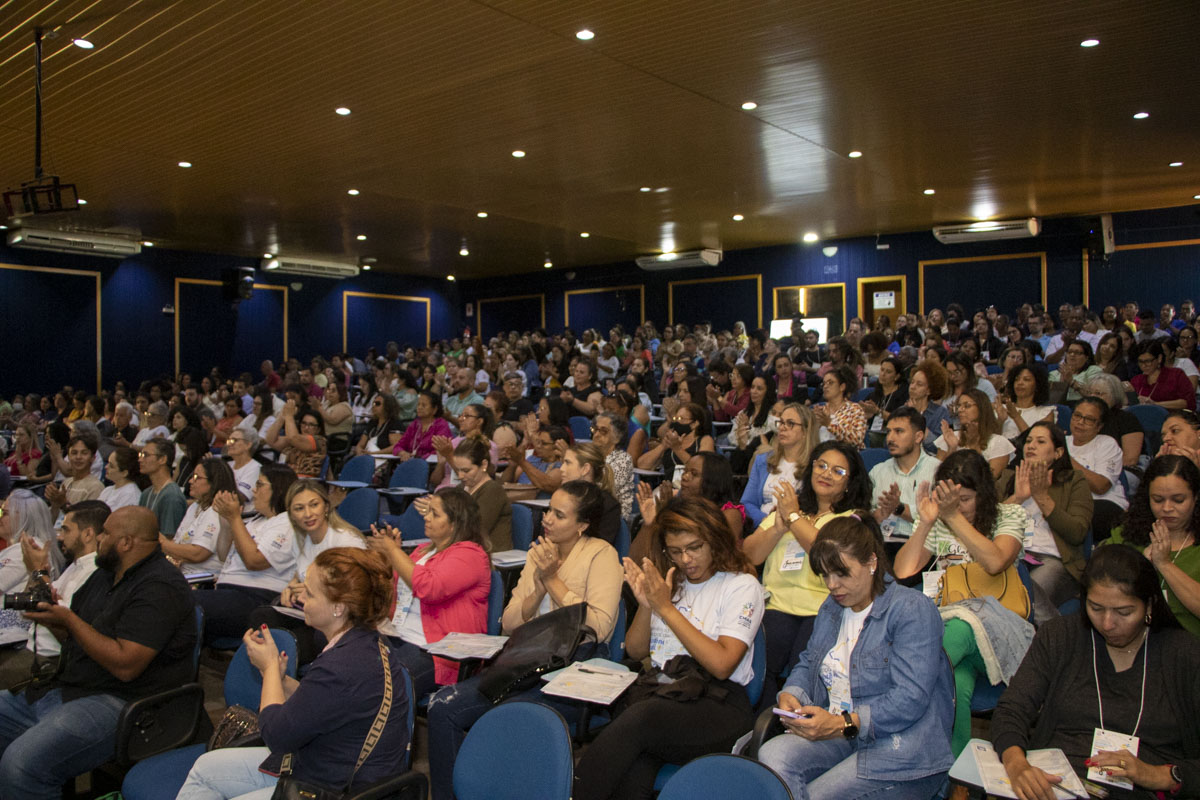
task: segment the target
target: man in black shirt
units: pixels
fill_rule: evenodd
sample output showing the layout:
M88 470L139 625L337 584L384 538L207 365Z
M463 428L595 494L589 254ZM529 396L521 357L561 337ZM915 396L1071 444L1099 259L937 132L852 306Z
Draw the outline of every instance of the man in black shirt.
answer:
M194 678L193 654L196 634L193 597L180 572L166 560L159 546L157 519L149 509L130 506L115 511L107 518L98 541L95 573L76 592L69 607L43 603L26 617L47 627L62 643L59 676L45 684L31 687L18 694L0 691L0 800L58 799L64 783L114 757L115 731L120 712L128 701L188 682Z
M521 372L511 371L504 375L502 387L509 405L503 417L504 421L519 422L527 415L536 411L532 402L523 396L524 380Z

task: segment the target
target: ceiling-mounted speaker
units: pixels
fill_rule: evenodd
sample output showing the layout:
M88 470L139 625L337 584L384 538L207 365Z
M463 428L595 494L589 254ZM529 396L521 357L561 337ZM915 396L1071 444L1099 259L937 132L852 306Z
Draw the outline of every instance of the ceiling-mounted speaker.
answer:
M1111 214L1105 214L1100 217L1102 233L1102 241L1103 251L1105 255L1112 254L1116 250L1115 239L1115 234L1112 223L1112 218Z
M222 290L224 299L234 303L249 299L252 295L254 282L254 269L250 267L239 267L222 270Z

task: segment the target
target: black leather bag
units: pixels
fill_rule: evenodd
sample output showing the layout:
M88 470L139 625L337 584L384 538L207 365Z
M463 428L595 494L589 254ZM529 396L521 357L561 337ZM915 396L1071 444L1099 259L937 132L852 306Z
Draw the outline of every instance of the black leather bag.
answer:
M479 691L492 702L498 703L513 694L535 685L543 674L562 668L571 663L579 646L586 642L595 642L595 633L585 625L587 604L580 603L554 610L531 620L518 627L492 662L480 672Z

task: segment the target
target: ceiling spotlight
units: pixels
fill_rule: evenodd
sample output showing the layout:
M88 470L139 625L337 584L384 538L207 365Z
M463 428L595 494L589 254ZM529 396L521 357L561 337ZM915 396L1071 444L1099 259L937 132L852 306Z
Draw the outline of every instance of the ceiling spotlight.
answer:
M469 255L469 251L467 243L464 237L461 243L459 255L464 257Z
M656 194L657 193L664 193L670 190L669 189L668 187L659 187L654 190Z
M739 221L739 222L744 220L744 216L741 214L735 214L733 215L732 216L732 220L735 221Z
M819 237L817 233L813 232L806 232L802 238L804 242L809 243L814 243L818 241Z
M741 108L748 111L756 109L758 105L756 102L748 101L741 104Z
M477 212L476 216L481 219L489 217L488 216L488 212L484 211L479 211L481 212Z
M343 106L335 109L335 114L342 116L347 116L352 113L351 109Z
M552 268L553 264L548 254L547 254L543 264L543 267L547 269Z
M76 46L87 51L93 49L95 45L90 41L84 38L75 38L72 43Z
M589 29L584 29L580 30L575 34L577 39L584 41L592 40L595 36L594 32Z
M191 162L187 161L179 161L178 166L182 168L190 168L193 166Z
M580 238L588 238L590 237L590 233L586 232L582 232L579 234Z
M80 198L77 201L79 205L87 205L88 201L84 199Z
M143 241L142 240L141 245L145 247L152 247L154 246L154 242L150 241Z
M514 150L511 155L515 158L522 158L526 156L526 152L522 150Z
M265 252L262 257L267 259L274 258L274 254L269 252Z
M364 271L370 271L372 268L371 264L367 263L363 263L360 268Z
M928 195L933 195L935 194L935 190L931 188L926 188L928 189L923 190L923 194Z
M8 230L9 225L4 224L0 224L0 230ZM1197 198L1200 199L1200 197Z
M1170 162L1169 165L1171 167L1179 167L1183 166L1183 162L1181 161Z
M363 241L367 240L367 236L363 234L360 234L355 237L359 241Z
M352 189L347 190L347 194L351 196L358 196L360 193L360 191L352 188Z
M1138 112L1133 115L1133 118L1139 120L1148 118L1150 116L1148 112Z
M857 150L848 152L848 157L854 159L862 157L863 153Z
M456 278L453 274L449 274L446 276L446 280L452 282L456 280Z
M646 186L642 186L644 187L640 187L639 191L645 193L651 192L653 188Z
M1197 194L1193 196L1193 199L1198 200L1200 200L1200 194ZM5 228L8 226L4 226Z
M1097 39L1093 38L1089 38L1084 40L1080 42L1080 46L1085 48L1089 48L1097 46L1101 42Z

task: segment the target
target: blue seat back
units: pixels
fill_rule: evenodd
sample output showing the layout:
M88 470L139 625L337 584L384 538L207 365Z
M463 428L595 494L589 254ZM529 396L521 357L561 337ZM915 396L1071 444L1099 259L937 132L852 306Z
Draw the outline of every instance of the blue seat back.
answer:
M1028 594L1030 611L1027 620L1031 622L1033 621L1034 586L1027 565L1022 559L1018 559L1017 563L1017 571L1021 581Z
M890 458L890 452L885 448L867 448L859 452L868 473L874 466Z
M204 638L204 621L205 615L203 607L198 604L194 607L194 619L197 633L195 646L193 652L193 676L198 675L199 662Z
M244 642L238 648L226 671L223 690L226 706L240 705L251 710L258 711L262 686L261 672L250 663ZM296 640L290 632L279 629L268 629L279 651L286 653L288 657L287 672L289 676L295 677L298 664Z
M531 507L515 502L512 506L512 524L511 528L512 540L514 549L529 550L534 537L533 524L533 512Z
M659 795L659 800L716 800L720 798L746 797L761 800L792 800L793 796L783 779L771 769L757 760L738 755L724 754L712 754L695 759L678 770L666 783Z
M318 480L323 481L327 480L330 466L330 460L328 456L325 456L318 474Z
M573 774L572 744L567 724L557 712L547 706L519 701L501 704L488 710L470 729L456 758L453 774L453 791L458 800L526 800L533 797L542 800L568 800L572 794Z
M399 771L405 772L411 769L412 763L413 739L414 735L417 703L413 681L410 672L406 669L402 671L403 676L404 690L408 699L406 720L408 745Z
M501 619L504 608L504 590L503 579L498 571L492 570L490 576L490 585L487 609L487 634L492 635L499 635L501 631Z
M991 375L999 374L1003 372L1003 367L999 365L986 365L986 374Z
M765 628L760 624L754 640L754 651L752 657L753 678L746 688L752 706L757 706L758 702L761 697L765 681L766 664L765 651Z
M591 422L586 416L571 416L568 421L572 435L576 441L590 441L591 437Z
M403 540L425 538L425 526L424 519L420 514L415 505L410 505L399 517L397 527L400 529Z
M1149 454L1153 457L1161 445L1161 428L1167 417L1168 410L1160 406L1136 404L1131 406L1127 409L1137 418L1144 431Z
M379 515L379 504L378 495L375 489L367 487L352 490L337 508L338 514L347 522L361 531L369 533L370 526L378 521Z
M609 653L609 660L616 662L622 661L625 656L625 641L627 626L627 615L625 603L623 598L619 598L614 626L608 645Z
M624 519L621 519L620 525L617 538L614 546L620 559L628 558L631 544L631 536L629 528Z
M343 481L357 481L367 484L371 483L375 467L373 458L368 455L360 455L352 458L344 464L337 479Z
M856 391L854 397L854 401L860 403L866 401L873 394L874 390L872 387L865 387Z
M1056 419L1058 427L1068 434L1070 433L1070 422L1073 411L1069 406L1059 403L1056 407L1057 410Z
M407 461L397 463L388 483L389 488L398 488L403 487L423 489L427 488L429 476L429 463L422 459L413 458Z

